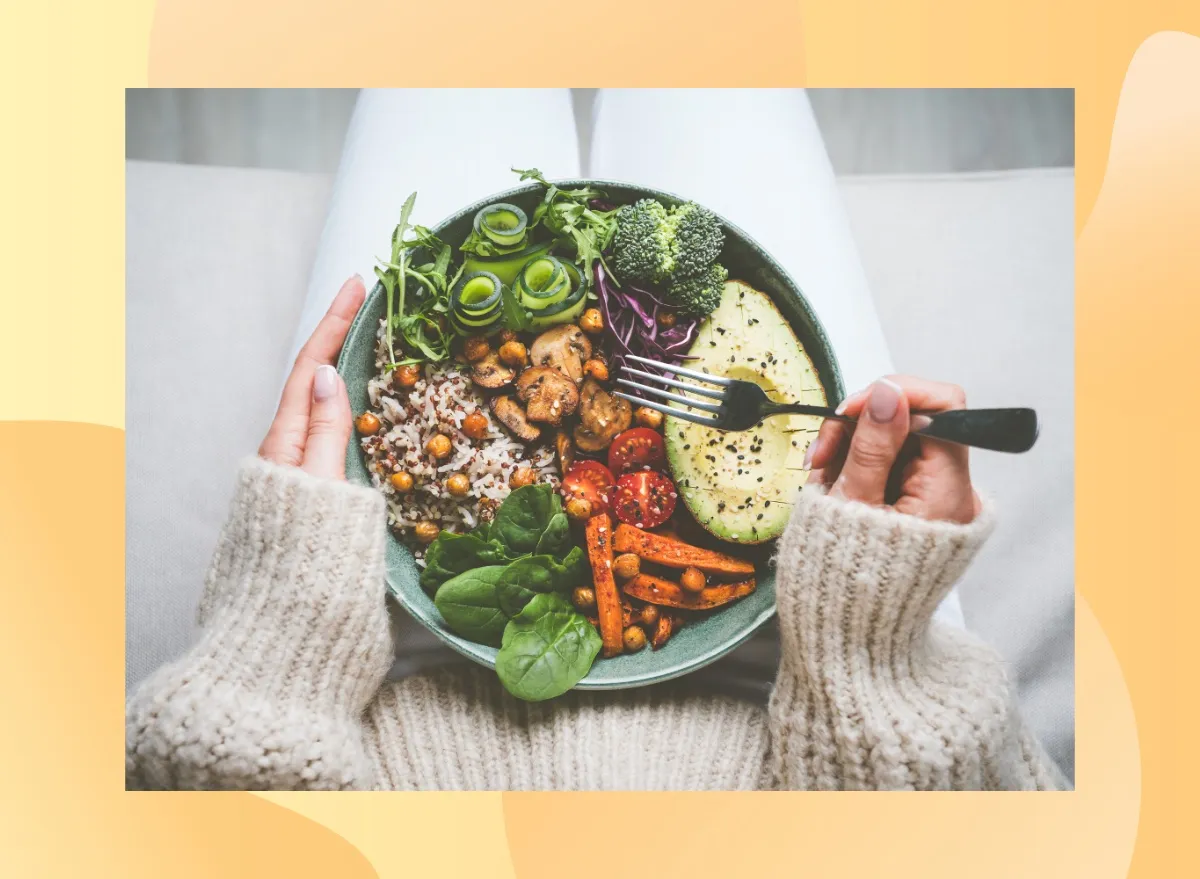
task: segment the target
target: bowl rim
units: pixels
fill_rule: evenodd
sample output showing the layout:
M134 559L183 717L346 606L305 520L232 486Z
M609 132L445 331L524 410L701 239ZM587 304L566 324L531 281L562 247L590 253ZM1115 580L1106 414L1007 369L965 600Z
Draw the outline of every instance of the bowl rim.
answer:
M618 679L590 680L592 671L575 685L574 690L619 690L649 685L674 679L708 666L743 644L763 627L776 613L776 597L734 635L714 644L711 648L662 668L630 673ZM722 227L754 251L790 289L821 347L835 387L826 390L827 396L839 401L845 397L844 381L840 365L825 328L799 284L760 243L739 226L714 211ZM459 654L494 671L497 648L469 641L447 630L441 619L408 599L392 574L391 565L385 561L385 579L390 596L413 618ZM580 177L548 180L562 189L590 186L636 190L640 195L675 204L690 200L672 192L630 181ZM543 188L540 183L530 182L493 193L451 213L429 228L436 233L458 220L494 203L533 193ZM350 326L337 362L338 372L344 375L351 344L364 329L374 335L374 327L363 327L367 320L367 303L384 292L381 281L375 282ZM347 448L347 477L360 485L355 461L365 470L360 445L352 439ZM389 530L388 541L406 553L410 553ZM777 307L776 297L763 290ZM788 327L799 336L791 321ZM366 484L374 489L368 477ZM781 309L781 318L788 319Z

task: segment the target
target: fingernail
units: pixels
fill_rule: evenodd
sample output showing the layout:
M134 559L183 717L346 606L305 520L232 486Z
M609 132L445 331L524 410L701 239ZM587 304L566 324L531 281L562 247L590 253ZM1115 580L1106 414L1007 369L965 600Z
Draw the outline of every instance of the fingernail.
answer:
M899 386L889 380L880 378L872 387L867 407L871 420L877 423L889 423L895 416L899 406L901 390Z
M365 282L363 276L359 273L356 272L352 277L351 280L356 280L365 286Z
M806 451L802 466L803 470L810 470L812 466L812 462L815 457L816 450L819 444L819 437L811 442Z
M853 402L861 398L863 394L867 392L870 388L865 388L852 394L851 394L842 401L835 410L836 414L840 415L844 414L849 405Z
M338 389L338 377L335 367L328 365L323 365L317 368L314 378L313 391L314 400L320 402L333 398Z

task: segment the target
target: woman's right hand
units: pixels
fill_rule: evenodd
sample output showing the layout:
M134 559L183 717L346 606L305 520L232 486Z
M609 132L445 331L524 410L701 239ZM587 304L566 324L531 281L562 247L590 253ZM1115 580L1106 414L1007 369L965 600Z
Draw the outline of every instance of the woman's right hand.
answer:
M334 366L351 324L367 294L361 277L356 275L344 283L326 314L300 352L287 379L275 417L259 449L259 456L274 463L301 468L313 476L344 481L346 450L353 431L351 409L345 385Z
M968 447L909 434L911 420L910 409L930 413L966 407L965 393L958 386L906 376L888 376L846 399L837 411L858 419L856 425L827 419L806 455L806 465L815 472L811 481L827 484L829 495L876 506L892 506L896 511L931 520L970 523L982 507L969 477Z

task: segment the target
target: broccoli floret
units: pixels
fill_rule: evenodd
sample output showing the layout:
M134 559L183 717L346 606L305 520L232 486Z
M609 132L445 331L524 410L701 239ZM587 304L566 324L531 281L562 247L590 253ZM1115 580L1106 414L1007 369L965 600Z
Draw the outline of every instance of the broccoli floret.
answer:
M671 209L670 220L673 227L672 252L674 259L673 278L698 278L709 272L711 266L719 257L724 241L724 235L714 212L692 202L688 202Z
M667 289L668 297L681 308L690 313L700 317L705 317L712 313L719 305L723 294L724 284L728 277L728 271L719 264L712 264L701 276L690 278L675 278Z
M617 228L613 242L614 269L619 280L641 281L656 284L663 281L675 267L672 251L674 228L667 210L657 200L646 198L621 209L617 216Z
M618 278L655 284L674 283L687 279L703 280L711 277L711 270L723 247L724 235L715 214L691 201L668 210L654 199L643 199L622 209L617 216L617 230L613 241L614 268Z

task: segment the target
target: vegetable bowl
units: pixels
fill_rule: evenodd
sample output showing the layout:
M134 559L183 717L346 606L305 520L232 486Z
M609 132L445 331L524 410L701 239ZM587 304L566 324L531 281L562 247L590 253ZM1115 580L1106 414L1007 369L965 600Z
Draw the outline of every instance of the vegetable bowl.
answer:
M614 239L574 241L557 260L545 241L522 241L519 234L530 217L544 219L548 187L539 174L533 182L488 196L427 229L408 226L409 200L391 254L349 332L337 366L345 380L360 436L347 450L348 479L381 489L390 498L386 574L389 591L404 609L455 651L498 672L506 687L523 699L551 698L566 689L603 690L643 686L682 676L715 661L748 639L776 612L771 540L721 533L697 504L709 481L726 479L723 469L696 470L688 457L692 438L670 417L653 429L667 432L667 450L655 466L680 485L670 496L669 521L632 522L642 515L621 506L620 486L654 478L637 458L614 454L625 474L611 472L613 437L595 438L586 425L557 420L560 403L568 414L598 395L621 363L613 289L638 290L612 273ZM730 278L724 295L760 295L766 318L789 327L816 390L831 404L845 396L839 367L820 322L799 288L772 257L734 224L710 212L723 232L716 269ZM670 552L642 552L648 568L634 580L616 578L626 617L650 606L676 622L661 646L651 624L622 648L605 624L604 564L611 566L613 533L620 527L625 544L641 547L661 537ZM543 578L574 577L596 593L589 609L576 590L519 586L499 608L455 604L451 595L489 589L506 564L509 582L529 576L530 557L546 559ZM553 182L560 191L600 191L592 202L601 216L623 216L615 209L650 198L679 217L691 203L681 196L641 186L598 180L566 180ZM584 387L552 394L564 380L529 351L554 332L576 335L601 364L575 380ZM570 668L534 666L537 686L513 687L510 652L523 642L540 644L544 655L562 652L563 645L546 643L548 630L571 632L566 651L587 653ZM754 576L691 592L686 578L705 575L670 560L672 551L690 559L720 558L705 569L719 580L737 557ZM705 342L716 350L716 327L680 311L690 330L670 336L672 353ZM439 560L457 552L464 534L480 535L498 554L469 537L481 561L472 572L453 567L438 578ZM493 517L511 499L503 521L533 528L526 546L508 546ZM482 461L472 437L485 437L504 464ZM505 342L515 321L521 325L520 367ZM433 437L414 422L425 418L450 425ZM646 426L629 424L626 415L627 451ZM435 378L431 361L438 357L453 370ZM724 592L711 611L695 597ZM508 485L481 473L503 466ZM588 313L603 315L604 329L588 327ZM771 386L785 397L814 389ZM543 549L561 538L561 551L551 558ZM576 437L570 467L562 445ZM411 321L396 309L399 300L417 315ZM654 597L665 592L683 595L682 603ZM774 481L766 470L752 478L768 486ZM589 468L604 492L589 490ZM779 459L761 465L797 470ZM764 445L745 432L750 451ZM570 517L570 532L555 527Z

